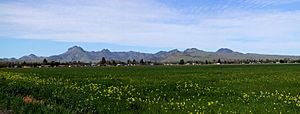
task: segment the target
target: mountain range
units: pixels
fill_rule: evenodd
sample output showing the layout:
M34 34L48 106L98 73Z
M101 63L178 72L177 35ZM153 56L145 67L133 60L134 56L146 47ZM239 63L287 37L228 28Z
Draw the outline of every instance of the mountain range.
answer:
M169 51L160 51L154 54L150 53L144 53L131 51L127 52L112 52L108 49L104 49L100 51L87 51L82 48L78 46L73 46L64 53L47 57L40 57L33 54L28 55L22 57L18 59L12 58L8 59L6 58L0 59L0 61L19 61L40 62L44 60L42 59L46 59L49 61L53 61L68 62L72 61L91 62L99 62L104 56L108 60L117 60L126 62L128 60L139 60L143 59L147 61L164 62L177 62L181 59L184 59L186 61L202 61L209 60L209 61L221 59L222 60L244 60L248 59L255 60L264 60L268 59L272 60L277 59L285 59L296 60L300 59L300 56L277 55L270 55L250 53L243 53L237 52L227 48L222 48L214 52L209 52L201 50L194 48L190 48L183 51L180 51L176 49Z

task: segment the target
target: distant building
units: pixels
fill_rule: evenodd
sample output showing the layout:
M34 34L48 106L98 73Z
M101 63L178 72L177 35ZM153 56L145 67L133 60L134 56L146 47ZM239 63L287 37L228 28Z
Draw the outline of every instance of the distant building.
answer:
M58 65L58 67L66 67L66 65Z
M52 66L50 65L42 65L37 67L41 68L50 68Z
M31 66L22 66L22 68L31 68Z

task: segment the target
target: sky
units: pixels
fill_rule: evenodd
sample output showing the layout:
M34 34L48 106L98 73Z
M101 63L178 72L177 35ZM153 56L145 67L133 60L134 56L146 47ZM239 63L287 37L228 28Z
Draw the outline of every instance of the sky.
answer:
M98 51L104 49L109 49L112 51L137 51L141 52L154 53L162 50L167 51L173 49L178 49L183 50L187 48L196 48L208 51L215 51L220 48L229 48L239 52L250 53L275 54L286 55L300 55L300 0L0 0L0 58L19 57L33 53L40 56L46 56L58 54L65 52L70 47L76 45L80 46L89 51Z

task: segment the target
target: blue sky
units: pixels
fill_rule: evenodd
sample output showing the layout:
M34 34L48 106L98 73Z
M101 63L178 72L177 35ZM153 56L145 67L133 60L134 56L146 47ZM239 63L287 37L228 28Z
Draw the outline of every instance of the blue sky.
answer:
M77 44L87 50L92 50L96 51L105 48L115 51L137 51L153 53L162 50L168 50L176 48L182 49L194 47L200 49L210 51L214 51L222 47L226 47L241 52L290 55L300 55L300 0L61 0L57 1L51 0L0 0L0 58L5 57L19 57L33 53L42 56L47 56L64 52L70 47Z

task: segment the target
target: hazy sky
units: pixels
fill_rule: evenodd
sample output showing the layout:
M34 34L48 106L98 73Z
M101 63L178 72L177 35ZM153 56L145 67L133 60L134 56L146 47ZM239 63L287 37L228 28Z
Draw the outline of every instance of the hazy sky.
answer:
M154 52L176 48L182 49L193 47L209 51L214 51L222 47L230 48L237 51L273 54L277 54L300 55L300 0L0 0L0 57L18 57L32 53L44 56L61 53L67 50L67 48L74 45L78 45L88 50L99 50L106 48L116 51L127 51L132 50L146 52Z

